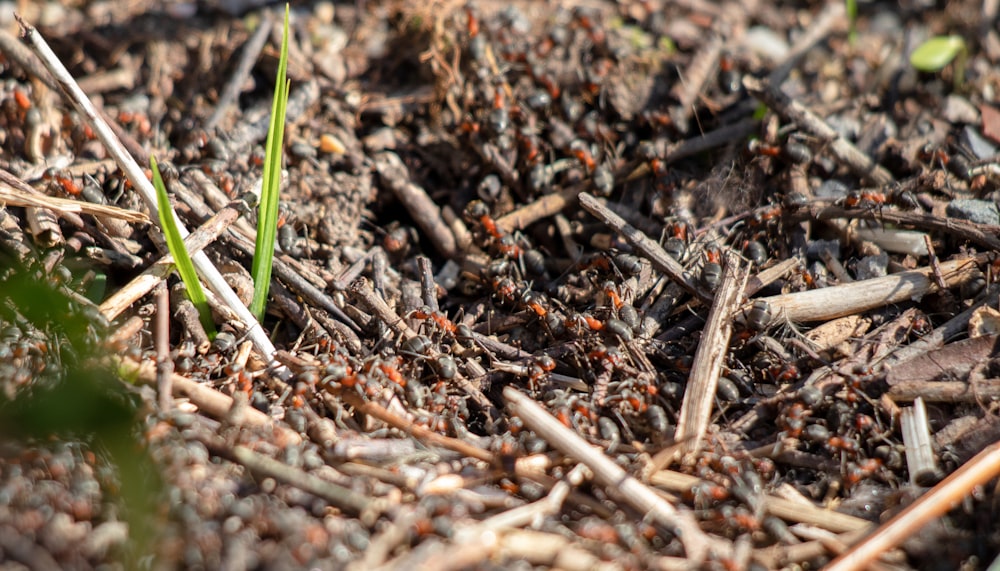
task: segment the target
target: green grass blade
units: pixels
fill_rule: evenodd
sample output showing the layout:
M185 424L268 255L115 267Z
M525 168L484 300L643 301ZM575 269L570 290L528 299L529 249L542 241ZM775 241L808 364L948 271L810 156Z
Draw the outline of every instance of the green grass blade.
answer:
M258 213L258 224L252 273L255 288L250 310L259 321L263 320L271 276L277 228L284 128L287 102L290 83L286 78L288 53L289 17L289 9L286 3L283 36L273 102L271 119L266 143L261 196Z
M919 71L933 73L940 71L957 57L965 48L964 40L959 36L936 36L929 39L915 49L911 54L910 61L912 66Z
M201 323L211 338L215 336L215 328L208 302L195 268L174 218L174 212L168 198L167 192L155 159L151 154L150 159L150 165L153 175L153 184L157 193L158 211L159 217L169 250L174 259L178 271L186 287L188 297L198 310Z

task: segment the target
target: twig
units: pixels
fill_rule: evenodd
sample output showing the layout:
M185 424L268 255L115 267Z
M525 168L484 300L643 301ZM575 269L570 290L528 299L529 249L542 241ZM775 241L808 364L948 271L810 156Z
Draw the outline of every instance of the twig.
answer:
M828 143L828 147L835 157L850 168L856 175L870 180L877 185L887 185L892 183L894 179L886 169L876 164L866 155L850 142L840 137L835 130L822 119L800 103L791 99L772 84L746 75L743 81L745 87L753 96L760 99L786 121L795 123L802 129Z
M69 213L77 213L114 218L134 222L148 222L149 218L145 214L116 207L48 196L40 193L6 170L0 168L0 201L10 206L34 207L52 210L62 214Z
M936 255L930 236L925 234L923 237L928 257L928 263L932 270L935 284L942 290L947 289L947 286L942 275L937 255Z
M905 450L908 471L911 484L922 486L928 484L928 480L935 481L940 477L932 448L930 428L925 405L922 398L918 397L914 401L912 407L903 408L900 420L901 429Z
M274 20L273 12L267 10L253 35L244 45L237 67L226 83L216 104L216 108L204 125L204 129L207 133L212 131L236 100L270 34Z
M114 293L100 305L100 311L109 321L114 319L133 303L150 291L168 275L173 271L174 263L172 256L168 254L159 260L134 279ZM192 255L200 251L215 239L238 218L239 214L234 208L226 208L218 213L186 238L184 242L188 252Z
M1000 443L993 443L908 507L897 514L873 533L852 547L829 565L826 571L846 571L865 568L883 553L893 548L914 535L931 520L942 516L971 493L974 487L985 484L1000 475Z
M177 283L171 290L174 308L173 316L183 328L183 332L193 343L198 354L205 354L210 347L210 341L207 333L200 319L199 312L192 302L186 296L186 289L183 283Z
M269 128L271 105L271 101L263 101L243 114L243 119L230 133L230 139L226 147L230 156L242 156L247 154L252 146L265 138ZM317 81L311 80L301 84L290 91L286 109L286 119L289 123L293 123L300 117L320 98L320 88ZM252 121L250 117L258 117Z
M555 193L546 195L497 219L497 226L506 232L525 228L531 224L560 212L570 205L576 197L592 188L592 178L579 183ZM752 119L746 119L741 121L721 127L711 132L698 135L669 146L664 150L661 162L665 165L716 147L744 138L753 133L759 121ZM615 172L615 179L628 182L649 174L650 170L649 164L644 161L626 165Z
M663 272L672 280L700 300L704 302L711 302L712 296L703 292L696 282L673 257L668 254L658 243L627 223L624 219L612 212L596 198L586 193L580 193L579 198L581 206L594 216L622 235L641 255L649 260L655 268Z
M442 217L441 210L433 201L424 189L412 182L405 166L399 156L392 152L382 152L374 157L375 167L385 185L389 187L440 254L447 258L454 258L458 252L454 234L449 226Z
M603 561L598 557L575 544L568 538L559 534L528 530L518 530L509 532L503 535L498 550L505 555L507 561L526 561L535 565L570 571L616 571L624 568L620 563Z
M721 543L710 538L702 532L691 513L682 508L675 508L650 488L629 475L610 459L596 450L576 433L563 425L535 402L512 387L505 387L503 394L512 413L521 418L526 426L570 458L587 466L593 472L596 481L636 509L670 530L681 541L690 560L694 562L704 561L709 552L715 552L718 556L726 552Z
M274 276L286 283L289 288L300 295L313 306L324 310L355 332L360 333L361 329L356 322L343 312L328 295L313 285L311 281L304 278L303 273L295 270L288 261L286 256L275 257L273 262ZM236 233L230 232L223 237L224 241L247 256L252 257L254 250L254 245L252 241Z
M244 446L238 445L230 447L216 438L205 438L203 442L212 454L240 464L257 474L300 489L326 501L337 508L356 514L369 513L375 506L375 501L360 494L353 490L334 483L256 452Z
M423 304L429 308L433 312L438 311L437 286L434 279L433 271L430 259L425 256L418 256L417 261L418 271L420 279L421 294Z
M90 126L137 190L151 213L158 213L155 189L136 161L122 146L117 138L69 73L36 30L18 17L23 37L42 60L48 70L56 80L61 91ZM272 363L275 349L267 334L247 308L239 299L204 253L198 252L192 256L192 260L199 273L209 286L239 318L246 326L250 337L266 362ZM173 213L182 237L187 237L189 231ZM275 370L277 376L287 379L290 374L282 365Z
M395 428L404 432L425 443L442 447L493 465L498 461L490 451L477 447L462 440L442 435L423 427L418 426L407 420L392 413L377 403L365 401L359 396L346 391L341 391L339 397L359 412L373 417Z
M886 394L894 401L899 403L913 401L919 398L927 402L952 403L967 403L988 402L1000 398L1000 383L995 379L968 382L960 381L905 381L892 386Z
M158 401L161 411L169 411L172 407L172 376L174 365L170 357L169 341L169 293L165 285L161 284L156 295L156 315L154 337L156 353L156 383L158 391Z
M761 497L762 506L766 513L791 522L813 525L836 533L865 530L871 526L870 522L860 518L818 507L810 503L799 502L764 493ZM688 493L707 481L694 476L668 470L659 470L648 479L650 484L677 493Z
M723 275L708 315L706 324L694 357L680 412L674 440L678 442L684 441L688 451L698 451L711 419L711 410L718 382L728 349L732 326L732 317L740 302L748 275L737 255L730 251L725 251Z
M820 252L820 257L829 271L837 280L840 284L851 283L855 281L849 274L843 265L829 250L824 248Z
M840 218L859 218L873 220L884 223L912 226L923 230L938 231L953 235L958 238L968 240L993 250L1000 250L1000 238L996 238L997 228L964 220L924 213L899 211L886 208L880 210L872 209L846 210L837 206L825 206L818 205L789 215L789 221L799 221L808 219L825 220Z
M13 61L30 75L36 78L54 91L60 91L59 83L53 76L59 77L55 74L50 75L43 72L42 68L47 68L49 64L45 61L42 55L27 48L6 29L0 29L0 51L7 58ZM133 156L138 157L141 164L148 166L148 157L144 157L145 151L139 143L117 123L109 118L103 110L98 110L100 115Z
M932 270L926 267L883 277L865 280L813 290L761 298L770 305L773 315L782 316L790 322L807 322L824 321L892 304L919 298L938 289L931 278ZM977 257L946 261L939 266L948 287L953 287L969 279L979 260Z

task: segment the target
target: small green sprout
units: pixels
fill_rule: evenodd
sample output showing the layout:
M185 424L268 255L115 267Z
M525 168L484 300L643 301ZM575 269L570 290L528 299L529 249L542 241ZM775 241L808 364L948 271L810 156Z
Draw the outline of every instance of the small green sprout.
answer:
M205 293L198 278L195 267L188 252L175 220L173 210L155 158L151 154L150 159L150 166L153 176L153 185L157 192L158 214L168 247L180 275L186 287L188 297L199 312L200 321L210 337L214 338L216 331Z
M286 5L282 43L272 106L272 113L266 142L261 197L258 213L258 226L251 274L254 282L254 294L249 309L259 321L263 320L271 276L278 219L278 202L280 186L284 128L287 102L290 83L286 78L288 51L289 19L289 7Z
M955 63L953 74L955 90L958 90L964 82L964 76L967 54L966 45L962 37L955 35L948 36L936 36L929 39L915 49L910 56L910 63L918 71L930 73L937 73L954 61Z
M856 42L857 33L856 30L857 12L858 14L857 0L845 0L845 6L849 27L848 38L849 44L853 46Z

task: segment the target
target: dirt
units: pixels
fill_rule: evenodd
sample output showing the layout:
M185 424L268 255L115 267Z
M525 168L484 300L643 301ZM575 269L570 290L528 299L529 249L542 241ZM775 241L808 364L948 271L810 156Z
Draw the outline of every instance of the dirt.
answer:
M988 568L997 554L995 478L998 231L996 9L970 2L862 3L853 25L840 3L593 2L365 2L292 5L288 76L291 82L274 279L259 337L213 296L213 331L205 331L176 274L131 296L129 284L166 254L156 219L103 142L36 58L8 4L1 7L0 206L0 556L5 568L402 568L729 569L810 568L829 564L849 545L854 567L959 569ZM47 42L143 168L156 155L180 220L192 231L214 216L220 226L204 251L240 299L250 302L257 197L281 38L280 6L230 2L18 4L18 15ZM963 37L967 51L937 72L917 72L908 55L931 35ZM857 543L877 527L902 539Z

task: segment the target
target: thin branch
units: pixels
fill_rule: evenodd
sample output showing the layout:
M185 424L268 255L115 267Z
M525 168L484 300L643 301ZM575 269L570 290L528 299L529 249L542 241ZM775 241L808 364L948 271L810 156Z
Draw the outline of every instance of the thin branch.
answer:
M891 275L818 289L761 298L770 305L772 314L792 322L809 322L824 321L922 297L939 290L932 277L932 268L927 267ZM948 286L954 287L970 279L977 264L982 261L977 258L965 258L940 263L940 270Z
M726 250L723 275L691 366L691 371L685 392L674 439L678 442L685 441L688 450L697 451L711 421L711 411L718 382L729 346L732 329L732 316L738 308L747 279L748 274L736 254Z

